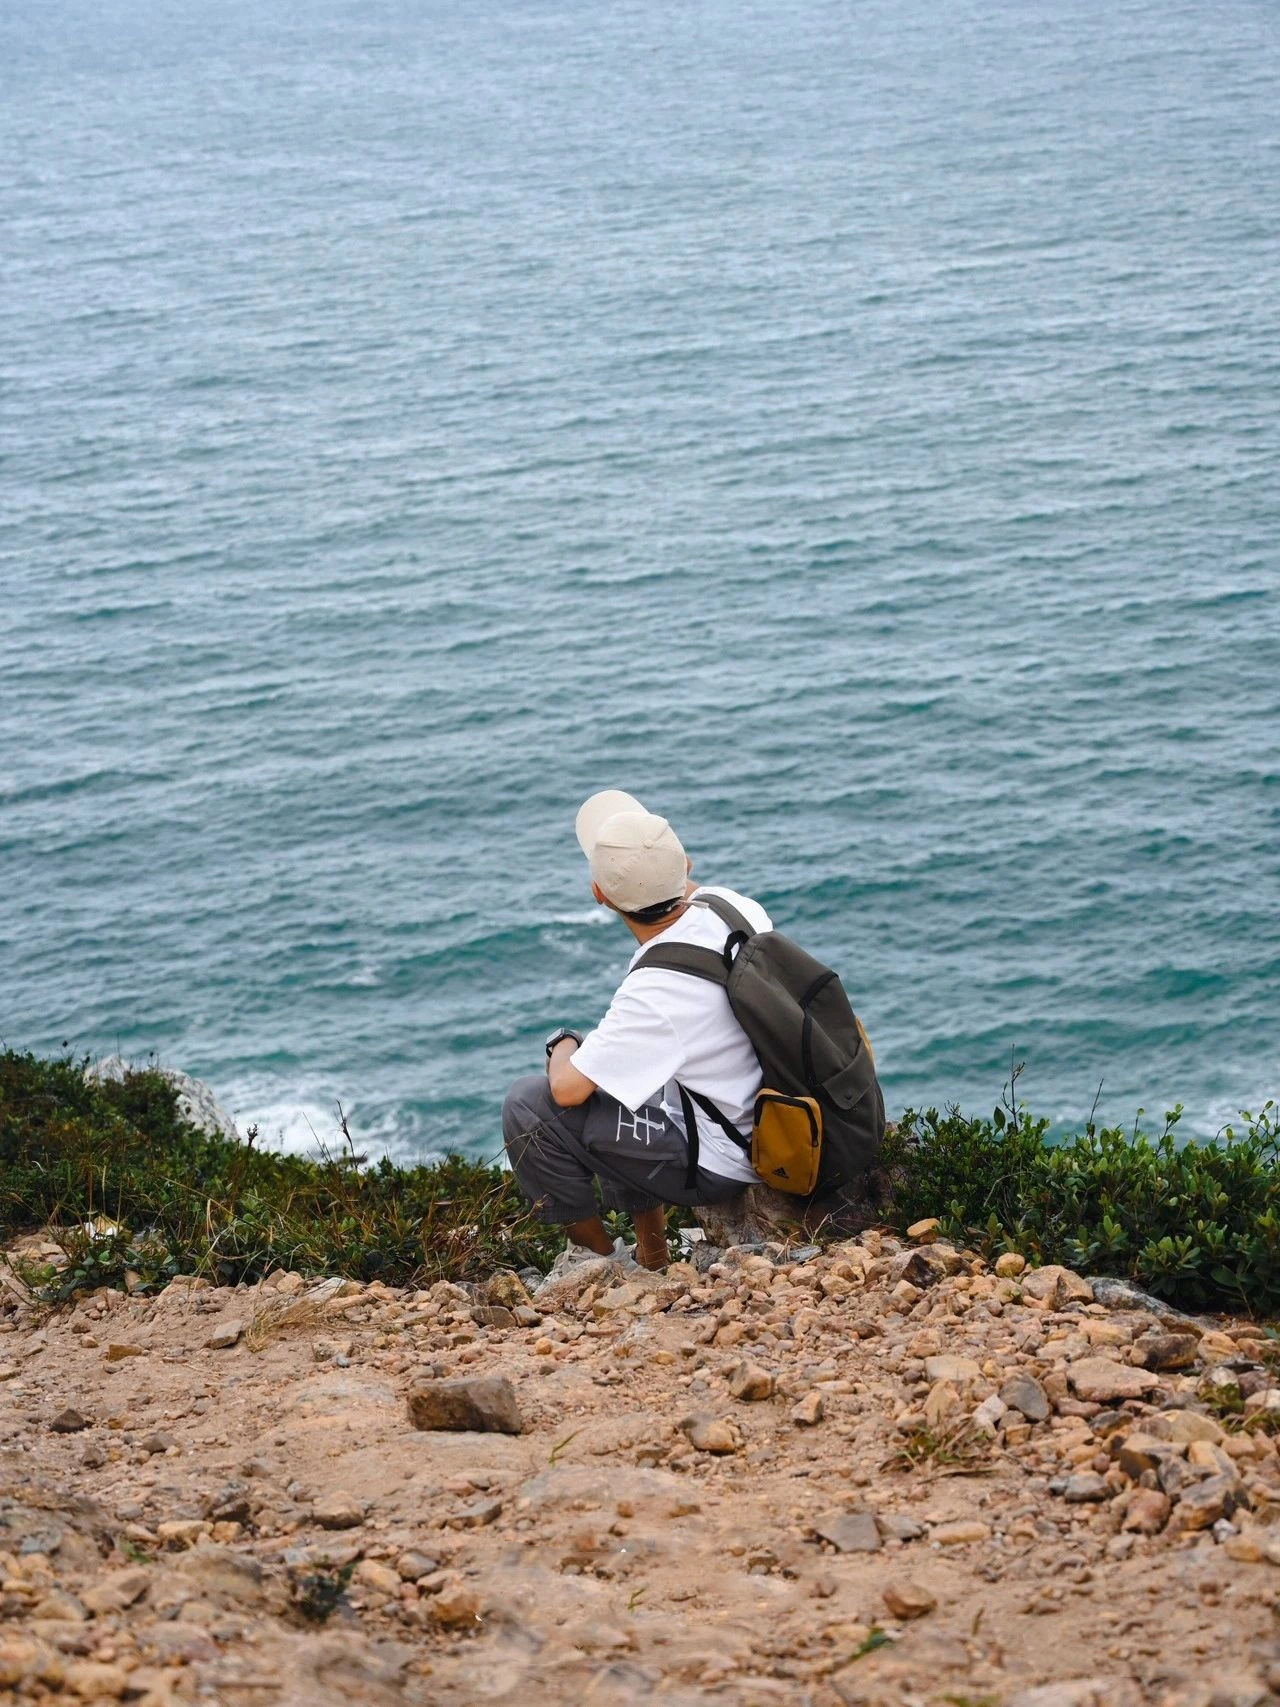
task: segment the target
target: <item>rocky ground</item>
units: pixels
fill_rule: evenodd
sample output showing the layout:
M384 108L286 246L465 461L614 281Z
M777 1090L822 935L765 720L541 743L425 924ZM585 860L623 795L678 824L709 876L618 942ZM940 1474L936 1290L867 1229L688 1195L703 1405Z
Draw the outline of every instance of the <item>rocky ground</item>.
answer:
M821 1253L732 1248L652 1277L597 1258L565 1273L531 1299L516 1276L498 1276L484 1292L442 1283L422 1293L282 1275L254 1290L177 1280L157 1299L102 1293L59 1313L42 1312L10 1277L0 1328L0 1700L287 1707L657 1702L735 1707L1102 1707L1248 1707L1280 1694L1280 1467L1270 1426L1280 1415L1269 1341L1251 1324L1180 1319L1121 1287L1003 1258L996 1269L934 1240L927 1224L914 1246L871 1232Z

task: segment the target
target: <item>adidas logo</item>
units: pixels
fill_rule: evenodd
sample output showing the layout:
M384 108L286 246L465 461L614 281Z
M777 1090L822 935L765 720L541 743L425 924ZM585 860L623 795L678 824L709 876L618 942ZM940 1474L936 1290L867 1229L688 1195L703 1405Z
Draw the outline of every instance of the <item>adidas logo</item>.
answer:
M782 1166L778 1166L773 1170L775 1177L777 1177L785 1179L789 1177L786 1169Z

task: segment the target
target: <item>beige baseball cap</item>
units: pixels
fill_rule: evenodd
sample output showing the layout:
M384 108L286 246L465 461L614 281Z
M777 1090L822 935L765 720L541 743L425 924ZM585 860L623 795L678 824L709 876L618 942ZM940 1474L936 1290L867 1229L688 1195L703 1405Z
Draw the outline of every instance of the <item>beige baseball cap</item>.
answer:
M687 872L685 850L666 819L648 812L637 799L620 790L604 790L590 797L578 811L575 827L577 838L589 862L592 878L609 901L623 912L635 912L684 895Z

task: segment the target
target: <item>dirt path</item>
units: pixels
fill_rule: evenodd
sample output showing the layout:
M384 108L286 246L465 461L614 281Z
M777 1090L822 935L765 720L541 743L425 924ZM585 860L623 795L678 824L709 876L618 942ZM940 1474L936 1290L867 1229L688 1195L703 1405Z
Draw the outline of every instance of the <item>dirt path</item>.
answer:
M1249 1707L1280 1693L1275 1594L1280 1586L1280 1463L1265 1425L1274 1406L1267 1343L1249 1324L1162 1321L1145 1309L1094 1303L1089 1283L1061 1269L1001 1277L937 1242L909 1248L873 1233L805 1261L730 1250L703 1275L686 1263L657 1278L587 1263L529 1302L513 1277L498 1277L487 1296L443 1284L421 1294L288 1277L252 1292L178 1281L156 1300L103 1294L44 1320L10 1290L0 1330L0 1699L283 1707L662 1702L750 1707L1077 1706ZM492 1376L472 1397L496 1423L513 1396L522 1432L442 1432L412 1425L460 1400L434 1383Z

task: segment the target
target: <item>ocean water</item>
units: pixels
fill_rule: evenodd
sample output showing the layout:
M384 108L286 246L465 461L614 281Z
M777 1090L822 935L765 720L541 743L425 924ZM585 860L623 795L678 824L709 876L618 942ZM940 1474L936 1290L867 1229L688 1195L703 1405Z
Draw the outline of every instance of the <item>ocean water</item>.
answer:
M0 29L0 1036L7 1045L158 1058L207 1078L243 1121L290 1145L332 1136L339 1101L360 1143L407 1158L454 1146L492 1154L505 1083L539 1061L544 1031L603 1011L631 940L591 902L571 823L587 792L622 785L674 820L701 874L759 896L782 927L840 968L876 1045L889 1103L993 1105L1015 1059L1030 1104L1057 1119L1131 1119L1182 1102L1200 1134L1280 1089L1280 23L1274 0L627 0L604 8L577 0L3 0Z

